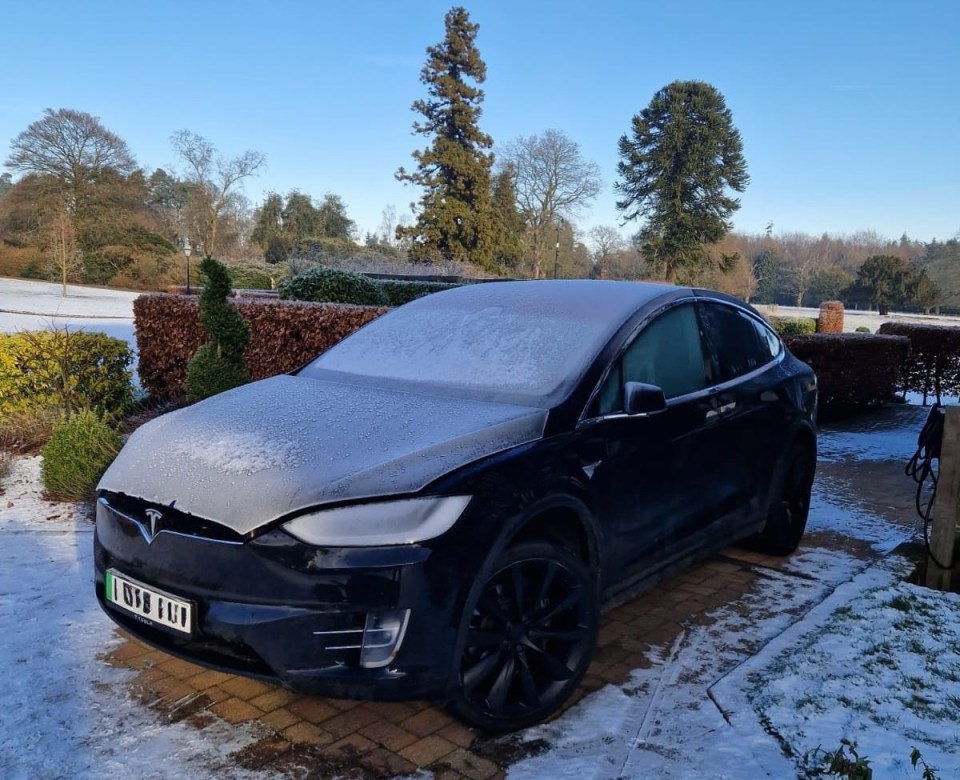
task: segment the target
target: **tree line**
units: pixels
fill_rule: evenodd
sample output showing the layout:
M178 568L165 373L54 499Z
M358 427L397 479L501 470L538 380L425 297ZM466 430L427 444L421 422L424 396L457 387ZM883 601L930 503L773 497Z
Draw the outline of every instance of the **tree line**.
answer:
M264 168L265 155L252 149L233 157L223 156L210 141L186 129L173 133L169 142L179 161L177 170L139 169L126 143L89 114L69 109L49 110L13 140L6 173L0 176L0 271L148 288L177 277L177 254L188 246L198 255L213 254L230 262L258 259L274 264L357 255L375 259L458 265L469 272L518 277L650 278L722 289L754 302L809 304L845 296L852 304L930 307L960 304L940 289L960 290L956 243L891 242L869 233L842 238L766 232L759 236L731 233L731 219L750 180L741 138L720 91L703 81L675 81L658 90L619 139L615 187L622 226L601 225L582 233L576 223L603 187L602 172L563 131L551 128L498 144L481 128L486 68L477 45L479 27L461 6L445 14L443 40L429 48L419 76L427 94L413 103L413 131L425 144L412 152L413 166L396 170L396 178L420 192L408 215L388 205L379 228L361 237L340 196L329 192L318 199L295 188L283 195L271 191L255 209L243 195L243 182Z

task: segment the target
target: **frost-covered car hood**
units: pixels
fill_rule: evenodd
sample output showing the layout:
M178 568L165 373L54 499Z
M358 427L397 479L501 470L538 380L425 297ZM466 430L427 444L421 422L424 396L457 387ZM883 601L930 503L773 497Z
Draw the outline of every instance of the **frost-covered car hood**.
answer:
M326 380L281 376L253 383L152 420L134 432L97 487L178 509L225 525L244 534L282 515L330 502L415 492L433 480L476 459L542 437L547 414L544 409L438 396Z

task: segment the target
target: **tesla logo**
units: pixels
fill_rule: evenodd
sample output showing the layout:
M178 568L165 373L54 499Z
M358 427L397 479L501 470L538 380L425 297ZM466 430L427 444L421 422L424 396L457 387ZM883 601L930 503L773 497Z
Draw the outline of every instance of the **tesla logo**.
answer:
M158 527L163 517L162 513L155 509L150 508L145 510L145 513L149 522L149 533L147 537L148 543L152 542L157 533Z

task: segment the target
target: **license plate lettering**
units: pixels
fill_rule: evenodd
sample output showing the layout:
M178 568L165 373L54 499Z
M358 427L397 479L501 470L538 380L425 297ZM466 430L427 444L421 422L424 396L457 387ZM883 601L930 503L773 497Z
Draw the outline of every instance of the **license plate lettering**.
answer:
M107 601L122 610L131 614L142 622L165 627L189 635L192 630L192 603L144 585L113 570L108 570L105 574L105 593Z

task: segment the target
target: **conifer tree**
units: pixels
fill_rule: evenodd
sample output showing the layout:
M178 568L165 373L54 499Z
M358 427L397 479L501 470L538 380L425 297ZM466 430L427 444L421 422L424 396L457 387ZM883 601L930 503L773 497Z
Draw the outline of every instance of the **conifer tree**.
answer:
M397 239L411 239L410 259L428 262L439 259L473 263L487 267L491 262L490 230L491 210L490 205L492 153L488 152L494 141L478 127L484 93L477 85L485 81L486 67L475 45L479 25L470 23L468 12L462 7L454 7L445 15L445 40L427 49L428 59L421 71L420 80L428 88L428 98L415 101L411 108L424 117L413 124L414 133L433 138L428 148L412 152L417 167L409 172L401 167L395 175L398 180L421 186L423 190L415 225L396 228Z
M200 317L204 328L210 336L210 340L201 346L187 366L186 389L191 398L203 399L250 381L245 358L245 351L250 339L249 326L237 310L226 301L232 288L226 267L208 255L200 264L200 271L207 278L200 299Z
M648 107L632 118L632 134L620 137L617 191L624 197L616 203L627 221L643 216L646 221L637 238L648 264L668 281L693 281L702 272L710 257L708 247L720 241L730 228L729 218L741 204L729 191L743 192L749 180L740 137L722 95L712 86L702 81L676 81L657 91ZM719 266L732 265L736 257L720 255Z

